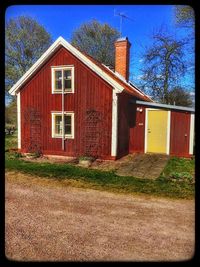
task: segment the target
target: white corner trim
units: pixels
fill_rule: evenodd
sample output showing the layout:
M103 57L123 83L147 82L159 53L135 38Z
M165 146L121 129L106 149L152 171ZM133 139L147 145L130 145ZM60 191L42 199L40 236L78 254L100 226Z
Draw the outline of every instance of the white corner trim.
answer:
M117 156L117 146L118 130L118 97L116 92L113 88L112 99L112 130L111 147L111 156Z
M18 92L17 97L17 122L18 138L18 149L21 149L21 101L20 92Z
M144 109L145 111L145 129L144 144L144 153L148 152L147 151L147 134L148 120L148 108Z
M16 92L23 84L34 72L38 67L42 65L42 64L51 54L59 45L61 45L69 51L75 56L79 59L85 64L113 87L119 92L121 92L125 89L123 87L105 72L100 68L84 55L74 47L61 37L59 37L35 63L18 81L9 91L10 95L15 95Z
M194 138L194 114L191 114L190 121L190 135L189 150L189 154L191 154L192 156L193 152Z
M171 125L171 111L168 111L167 127L167 137L166 152L168 156L170 153L170 139Z

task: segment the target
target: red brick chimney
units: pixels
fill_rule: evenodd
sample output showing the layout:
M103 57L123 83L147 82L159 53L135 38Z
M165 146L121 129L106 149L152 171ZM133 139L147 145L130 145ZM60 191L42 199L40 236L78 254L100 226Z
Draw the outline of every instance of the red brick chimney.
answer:
M116 71L123 76L126 80L127 82L129 79L129 70L130 52L130 47L131 45L127 37L123 38L119 38L115 43L115 71Z

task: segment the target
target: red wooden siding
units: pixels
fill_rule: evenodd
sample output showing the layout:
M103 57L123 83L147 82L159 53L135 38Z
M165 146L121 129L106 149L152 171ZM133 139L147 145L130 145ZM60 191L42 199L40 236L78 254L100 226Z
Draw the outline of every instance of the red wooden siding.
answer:
M123 92L119 94L118 95L118 139L117 156L120 157L129 154L129 143L130 123L130 119L132 116L131 104L129 103L130 99L133 99L133 97L128 94L124 92Z
M35 74L29 82L21 89L21 138L22 142L21 146L23 152L28 152L29 148L41 149L43 153L69 155L69 156L82 155L88 153L102 157L109 157L111 153L112 105L112 88L90 69L63 47L61 47ZM51 111L61 111L61 94L51 94L51 66L58 66L60 65L74 65L75 71L75 94L65 94L65 111L73 111L75 123L75 139L66 139L64 154L62 150L62 138L52 138L51 128L52 130ZM91 116L98 116L97 120L91 120Z
M141 152L139 153L144 153L144 147L145 129L145 107L143 106L136 105L132 104L131 109L131 115L130 134L130 138L129 143L130 147L129 149L130 153ZM138 108L142 110L142 112L136 110Z
M171 124L170 143L170 155L178 156L189 157L189 149L190 131L190 120L191 114L188 112L183 112L171 111Z

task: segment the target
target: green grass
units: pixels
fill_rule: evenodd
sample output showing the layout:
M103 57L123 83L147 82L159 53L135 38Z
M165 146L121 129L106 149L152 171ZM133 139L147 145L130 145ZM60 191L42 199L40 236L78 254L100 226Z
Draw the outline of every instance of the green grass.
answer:
M162 176L167 177L168 177L174 173L187 173L191 175L194 175L195 169L195 159L189 159L173 157L168 161L168 163L163 172L162 171Z
M191 180L186 178L182 180L178 179L171 179L171 173L176 172L188 172L189 174L193 173L194 167L194 161L185 159L171 158L168 163L161 176L157 180L139 179L134 177L118 176L112 171L103 171L84 168L64 163L65 164L40 163L25 161L19 158L17 153L6 152L5 163L6 170L13 171L17 171L51 179L51 178L59 180L79 181L83 184L87 184L87 187L97 189L121 193L140 194L148 194L158 196L176 198L185 198L189 199L194 197L194 185ZM7 141L7 145L14 144L15 141L11 142L12 137L9 137Z
M6 135L5 142L5 150L7 150L11 148L17 148L17 132L16 132L12 135Z

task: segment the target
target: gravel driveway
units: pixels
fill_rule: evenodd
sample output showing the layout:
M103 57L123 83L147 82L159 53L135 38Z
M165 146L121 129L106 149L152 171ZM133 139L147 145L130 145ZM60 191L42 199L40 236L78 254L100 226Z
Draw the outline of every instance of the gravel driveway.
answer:
M43 179L9 171L6 175L6 243L6 254L9 259L28 261L106 261L110 260L119 261L154 261L185 260L190 259L194 253L194 200L175 200L145 196L137 196L117 194L68 186L65 182Z

